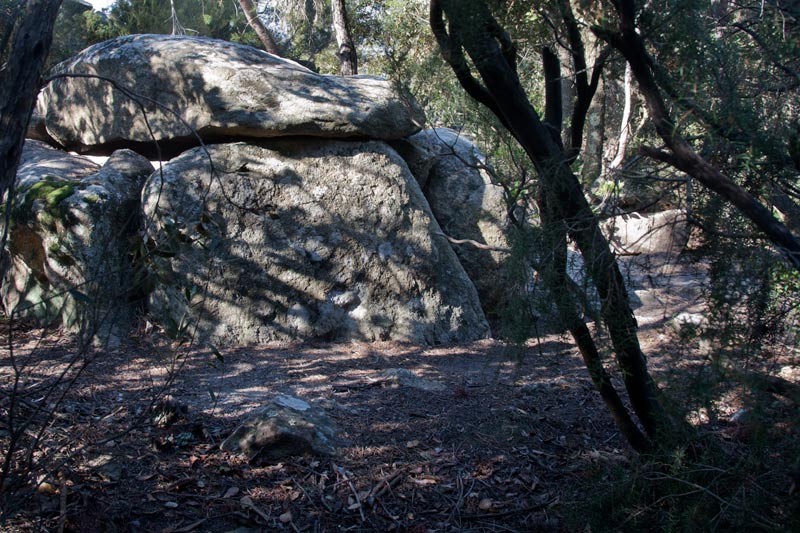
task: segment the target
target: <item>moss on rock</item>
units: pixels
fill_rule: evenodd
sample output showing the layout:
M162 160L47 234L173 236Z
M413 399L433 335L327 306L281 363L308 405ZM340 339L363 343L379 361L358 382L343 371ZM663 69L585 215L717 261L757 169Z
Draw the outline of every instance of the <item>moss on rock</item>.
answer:
M52 226L56 220L63 218L65 214L65 210L63 206L63 201L75 193L77 183L50 175L46 175L39 181L27 187L23 187L17 191L17 196L21 201L13 206L11 220L12 224L31 224L35 220L46 226ZM37 205L42 206L41 210L37 209Z

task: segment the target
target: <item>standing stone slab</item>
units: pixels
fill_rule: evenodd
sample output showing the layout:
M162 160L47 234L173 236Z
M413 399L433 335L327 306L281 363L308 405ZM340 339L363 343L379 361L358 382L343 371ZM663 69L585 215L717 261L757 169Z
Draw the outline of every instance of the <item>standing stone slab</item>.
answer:
M507 238L507 231L509 222L502 188L492 183L489 175L482 167L485 163L485 158L474 144L454 130L443 128L423 130L403 141L401 145L405 148L401 152L414 172L431 207L432 213L447 235L457 240L472 241L493 248L507 249L509 245ZM502 265L509 255L503 252L478 247L466 242L461 244L454 244L454 249L466 271L475 284L484 309L487 313L497 310L504 298L507 285Z
M394 340L430 344L465 341L486 337L489 332L475 289L432 216L419 187L399 155L382 142L309 141L271 142L268 147L241 143L218 145L188 151L164 166L163 177L156 171L146 184L143 196L147 235L162 252L157 275L163 281L151 295L150 308L158 320L198 334L200 338L228 346L289 339L358 340ZM214 162L213 178L208 157Z
M119 336L124 335L133 317L133 306L128 300L132 292L131 239L138 225L140 191L145 179L154 169L147 160L128 150L115 151L102 168L86 159L55 150L38 141L26 140L18 171L8 244L8 267L0 287L0 292L6 315L33 319L45 324L59 323L69 330L82 330L94 334L95 339L117 341Z
M347 77L319 75L296 63L241 44L200 37L153 35L132 35L118 38L95 45L56 67L55 72L61 74L88 74L111 78L136 95L147 112L152 134L144 120L139 105L106 81L86 78L57 78L39 95L38 112L45 117L47 132L64 147L86 152L107 150L111 147L131 147L143 154L153 150L152 133L159 140L165 153L177 154L184 148L199 144L190 131L179 119L154 103L159 103L174 111L207 141L247 137L263 138L292 135L307 135L332 138L363 137L377 139L399 138L417 132L425 117L416 104L404 102L386 80L365 76Z

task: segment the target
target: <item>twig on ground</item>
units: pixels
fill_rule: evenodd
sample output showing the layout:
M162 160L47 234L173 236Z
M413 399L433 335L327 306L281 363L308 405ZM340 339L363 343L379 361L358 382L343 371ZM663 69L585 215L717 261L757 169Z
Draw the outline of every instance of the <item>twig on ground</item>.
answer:
M403 472L403 469L398 469L391 474L382 478L371 490L368 497L369 500L383 496L391 487L400 481L400 476Z
M299 489L303 494L308 502L318 511L320 510L319 506L315 502L309 495L305 488L300 483L293 475L290 479Z
M522 513L527 513L539 511L555 504L559 500L556 498L547 502L539 504L516 509L509 510L504 512L475 514L468 514L462 515L462 518L466 520L473 520L493 519L500 518Z
M68 488L67 479L63 472L60 473L61 480L60 501L59 500L60 507L59 514L58 533L63 533L65 528L67 516L67 500Z
M361 519L362 523L366 521L366 519L363 510L363 505L358 493L355 488L353 484L347 475L346 470L342 467L333 464L334 468L337 472L344 480L347 484L354 496Z

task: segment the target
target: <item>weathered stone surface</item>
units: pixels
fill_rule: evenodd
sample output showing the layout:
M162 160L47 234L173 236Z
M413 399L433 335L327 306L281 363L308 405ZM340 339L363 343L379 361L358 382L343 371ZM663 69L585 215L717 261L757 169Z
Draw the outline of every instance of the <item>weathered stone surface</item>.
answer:
M43 323L60 323L68 329L95 333L95 339L116 341L130 323L133 309L127 298L131 290L130 238L138 223L139 196L142 184L153 168L147 160L129 151L116 151L102 168L84 158L67 154L50 148L38 141L28 140L25 144L19 169L8 244L10 264L0 287L0 293L6 313L39 320Z
M53 148L41 141L32 139L27 139L24 144L19 166L17 170L16 185L18 190L27 188L41 179L45 174L71 181L75 181L93 174L99 170L100 166L85 157L76 156Z
M474 144L454 130L443 128L424 130L408 138L407 142L417 147L415 151L402 150L421 185L435 217L446 234L454 239L470 241L493 248L507 249L509 245L507 239L508 216L502 188L493 184L487 172L481 169L486 160ZM476 286L484 309L488 312L496 310L503 298L506 285L504 270L500 266L507 257L506 253L479 247L469 242L453 245L464 268ZM431 162L426 165L426 158Z
M152 102L156 101L175 112L207 141L247 137L263 138L292 135L307 135L325 137L364 137L376 139L400 138L417 131L425 118L416 104L403 102L386 80L362 76L344 78L317 74L296 63L244 45L209 38L159 35L131 35L96 44L54 70L63 74L90 74L114 79L127 89L136 93L144 104L153 133L165 152L179 153L181 149L198 144L187 127L173 115ZM59 78L50 83L40 95L38 110L45 118L48 133L65 147L87 152L119 147L135 147L140 153L153 154L152 137L138 105L106 81L83 78Z
M216 170L212 180L208 158L202 148L190 151L164 165L162 181L158 171L149 179L143 194L147 234L160 249L177 253L173 258L163 258L157 276L164 281L152 294L150 309L160 321L177 325L186 316L201 338L225 345L244 345L284 339L367 340L389 339L429 344L474 340L490 333L473 286L430 213L426 201L403 160L382 142L309 141L269 142L270 148L242 143L208 146Z
M324 410L300 398L286 395L278 395L261 408L235 430L221 445L222 450L245 453L252 462L271 462L298 455L310 454L327 456L335 454L337 440L336 425Z

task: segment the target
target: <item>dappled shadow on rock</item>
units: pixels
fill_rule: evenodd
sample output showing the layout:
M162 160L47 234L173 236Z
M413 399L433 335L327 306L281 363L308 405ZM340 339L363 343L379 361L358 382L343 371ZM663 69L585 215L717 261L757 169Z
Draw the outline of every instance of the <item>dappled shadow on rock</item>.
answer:
M159 35L130 35L97 44L54 68L55 79L43 90L38 107L50 135L64 147L88 153L107 153L111 147L129 146L144 151L151 157L164 154L175 155L189 143L198 144L192 129L207 141L236 138L265 138L306 135L330 138L364 138L389 139L402 137L418 130L425 118L416 104L403 101L386 80L364 76L344 78L317 74L293 62L244 45L209 38ZM94 75L107 79L94 79L72 76ZM177 148L170 145L172 138L177 140ZM158 149L151 143L154 139L160 142Z
M87 341L118 343L126 337L141 298L133 285L132 240L139 228L139 201L142 184L153 169L146 159L128 150L116 151L101 168L85 158L52 149L39 141L27 140L24 147L9 215L8 264L4 268L0 293L7 316L37 320L42 324L57 324L71 331L82 331Z
M331 141L320 143L310 139L256 144L215 145L185 153L151 176L143 192L146 235L154 247L151 268L156 284L149 307L160 324L174 323L183 333L222 346L256 344L273 340L306 339L337 340L395 340L433 344L484 338L489 332L475 289L437 225L418 186L399 156L384 143Z

